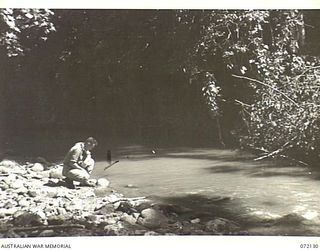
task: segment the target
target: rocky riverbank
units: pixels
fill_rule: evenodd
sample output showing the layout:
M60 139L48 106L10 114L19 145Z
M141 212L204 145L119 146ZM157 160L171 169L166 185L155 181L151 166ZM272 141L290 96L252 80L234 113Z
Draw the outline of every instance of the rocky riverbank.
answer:
M208 235L235 234L246 234L237 223L224 218L214 218L204 221L199 218L188 218L181 216L186 212L185 208L169 204L156 204L144 197L127 198L113 190L109 185L109 181L103 178L91 181L96 183L95 187L79 187L75 189L67 189L62 177L62 167L58 165L48 167L38 162L23 164L19 164L12 160L3 160L0 164L0 234L0 238L17 237L89 236L106 235Z

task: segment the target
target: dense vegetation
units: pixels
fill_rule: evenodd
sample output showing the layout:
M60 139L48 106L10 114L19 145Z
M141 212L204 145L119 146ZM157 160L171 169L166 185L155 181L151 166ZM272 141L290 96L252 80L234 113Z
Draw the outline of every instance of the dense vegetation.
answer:
M273 10L207 10L203 11L181 10L152 11L140 10L4 10L0 12L1 18L0 35L2 64L2 112L5 130L12 134L32 128L49 133L54 130L81 130L85 128L96 133L108 132L111 136L172 138L176 140L190 136L190 141L207 138L223 145L235 145L257 149L269 156L288 156L305 161L318 160L320 134L319 113L320 66L317 56L319 49L316 41L319 27L317 11Z

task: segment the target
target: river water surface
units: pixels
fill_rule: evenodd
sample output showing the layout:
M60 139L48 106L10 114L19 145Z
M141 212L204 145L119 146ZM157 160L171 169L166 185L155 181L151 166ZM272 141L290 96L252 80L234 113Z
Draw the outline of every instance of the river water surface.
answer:
M320 235L320 211L319 172L308 167L292 165L288 163L268 161L254 161L254 156L238 150L224 150L208 148L172 148L160 149L136 145L117 148L111 152L113 159L120 162L103 172L103 168L109 164L105 161L98 161L93 174L94 178L104 176L109 179L113 188L128 197L145 196L156 202L176 204L192 209L195 217L208 216L212 215L231 219L240 223L250 234L261 235Z

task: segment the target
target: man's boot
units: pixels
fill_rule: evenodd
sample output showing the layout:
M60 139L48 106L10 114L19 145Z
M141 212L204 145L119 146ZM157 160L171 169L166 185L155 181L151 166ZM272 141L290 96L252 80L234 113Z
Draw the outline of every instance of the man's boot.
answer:
M72 180L68 178L65 179L66 187L70 189L75 189L75 187L73 183L73 180Z
M95 183L90 182L89 180L84 180L86 181L82 181L80 184L80 186L93 187L95 186Z

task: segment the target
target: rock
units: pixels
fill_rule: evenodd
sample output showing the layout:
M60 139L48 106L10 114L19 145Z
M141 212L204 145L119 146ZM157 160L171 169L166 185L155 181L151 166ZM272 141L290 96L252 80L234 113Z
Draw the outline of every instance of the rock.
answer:
M106 225L104 228L105 233L108 235L115 236L119 236L128 235L128 232L126 231L121 223L116 223L118 224Z
M113 191L108 187L96 187L94 190L95 195L98 197L104 197L108 195L111 195L109 194Z
M94 209L96 210L95 214L104 215L104 214L108 214L114 212L114 209L113 204L105 204L105 205L99 208Z
M22 210L20 210L16 211L13 215L12 214L13 218L16 218L20 216L26 212Z
M110 196L109 194L107 198L106 196L103 200L105 202L114 203L120 199L121 197L121 196L114 194L110 194Z
M157 236L160 234L153 231L148 231L144 233L144 236Z
M39 197L41 194L41 190L37 189L33 190L29 190L28 192L28 195L31 197Z
M5 159L0 162L0 166L1 166L11 169L19 167L21 167L20 164L15 161L6 159Z
M129 214L133 214L131 213L137 212L137 211L130 202L126 201L122 201L116 209L118 211L119 211Z
M196 218L190 221L192 224L200 223L200 219L198 218Z
M4 205L3 208L8 209L12 208L18 205L17 201L13 200L11 200L7 201Z
M97 179L91 178L88 180L89 183L93 185L97 185Z
M92 190L87 190L83 195L84 199L85 198L95 197L96 195L94 191Z
M32 167L31 166L31 170L33 170L35 172L40 172L44 171L45 168L44 168L43 164L39 163L34 163Z
M38 163L42 164L45 168L46 169L47 169L53 164L49 162L43 157L39 156L37 157L36 157L35 161Z
M49 170L49 174L50 178L54 178L61 179L63 178L62 172L63 168L61 165L61 167L59 166L60 167Z
M138 219L140 215L140 213L132 213L132 216L136 219Z
M100 218L96 215L90 215L90 214L86 216L86 219L90 222L92 222L97 223L99 219Z
M7 216L11 216L16 213L19 209L16 207L12 207L7 209L5 208L1 208L0 211L0 218L3 218Z
M24 187L24 181L18 179L13 182L9 184L9 187L13 189L25 188Z
M11 183L16 181L18 177L16 174L10 174L10 175L2 179L3 183L4 182L8 185L12 184Z
M52 216L47 218L47 221L49 225L60 225L64 224L66 219L65 217L61 215L56 215L58 216Z
M167 223L167 218L160 212L159 211L152 208L148 208L141 211L141 217L138 219L138 223L148 228L157 228L164 224L165 223Z
M9 188L9 185L3 181L1 181L0 184L0 189L4 191Z
M13 219L13 225L18 226L36 226L43 225L42 220L42 219L39 215L28 212L26 212Z
M237 231L240 229L239 225L229 220L222 218L216 218L216 219L208 221L205 226L208 231L216 232L221 233L227 234L230 233Z
M58 207L57 209L58 215L63 216L67 214L67 212L64 208Z
M148 231L146 230L139 229L134 231L134 235L143 235Z
M95 184L99 187L108 187L110 183L107 179L103 178L101 178L97 180L97 184Z
M51 237L56 235L55 231L53 230L45 230L43 231L37 236L42 237Z
M34 207L29 209L29 213L31 213L35 215L41 219L42 220L46 220L47 217L43 210L39 207Z
M41 194L42 192L43 196L53 198L57 197L58 192L56 188L52 187L43 187L41 191Z
M109 218L105 221L110 225L115 224L119 221L117 219L113 218Z
M121 220L126 222L132 225L135 225L137 221L138 220L134 217L126 213L123 213L122 218L121 216Z
M57 209L53 206L51 207L46 207L44 210L44 214L45 212L46 217L54 216L58 215L58 213Z
M27 194L28 193L28 189L25 187L21 187L17 189L16 188L15 192L20 195Z
M48 170L40 172L37 174L39 175L43 178L49 178L50 176L50 171Z
M138 188L138 187L132 184L128 184L124 187L129 188Z
M20 207L29 207L30 205L30 201L27 199L26 198L19 200L18 203Z

